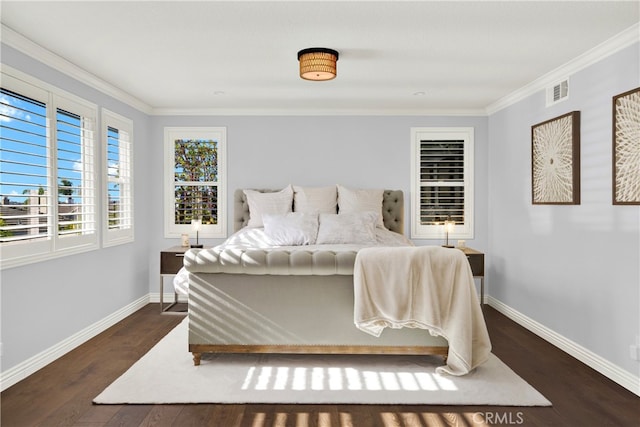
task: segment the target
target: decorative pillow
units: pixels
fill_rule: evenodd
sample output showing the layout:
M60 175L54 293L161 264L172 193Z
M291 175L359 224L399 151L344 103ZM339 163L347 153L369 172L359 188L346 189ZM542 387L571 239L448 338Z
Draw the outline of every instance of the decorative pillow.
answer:
M293 186L294 194L294 212L337 213L337 190L336 186L320 187L307 187Z
M263 227L262 215L267 214L284 214L292 211L293 191L291 185L289 185L278 192L263 193L255 190L243 190L246 197L249 208L249 216L248 227Z
M368 245L376 243L376 235L375 231L377 219L379 215L375 212L352 212L354 213L332 214L320 214L319 219L319 226L316 244L355 244Z
M378 213L377 226L384 228L384 225L382 215L382 206L384 189L351 189L338 185L338 200L339 214L370 211Z
M318 231L318 214L305 213L301 212L293 212L285 214L264 214L262 218L263 220L265 233L275 246L280 246L308 245L315 243Z

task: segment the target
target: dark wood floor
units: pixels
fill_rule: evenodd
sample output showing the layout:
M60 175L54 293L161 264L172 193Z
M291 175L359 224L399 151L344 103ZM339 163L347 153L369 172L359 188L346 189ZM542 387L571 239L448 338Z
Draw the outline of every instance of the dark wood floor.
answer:
M222 405L204 404L182 405L92 405L92 399L121 374L182 320L183 316L161 316L158 304L150 304L68 354L3 392L1 396L1 427L52 426L192 426L250 427L293 426L304 427L393 426L402 427L512 425L535 426L640 426L640 398L532 334L488 306L484 310L495 354L553 403L553 407L431 406L365 405ZM158 374L162 375L162 367L158 367Z

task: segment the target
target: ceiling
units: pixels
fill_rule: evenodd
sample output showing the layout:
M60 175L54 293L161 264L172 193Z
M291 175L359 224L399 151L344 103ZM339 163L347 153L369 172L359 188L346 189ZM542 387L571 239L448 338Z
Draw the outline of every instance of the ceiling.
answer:
M70 62L103 81L131 95L153 111L210 111L280 113L330 112L363 113L477 113L634 25L640 20L638 1L499 1L253 1L97 1L43 2L2 0L1 7L3 25ZM337 79L323 82L309 82L298 77L297 50L310 47L326 47L340 51Z

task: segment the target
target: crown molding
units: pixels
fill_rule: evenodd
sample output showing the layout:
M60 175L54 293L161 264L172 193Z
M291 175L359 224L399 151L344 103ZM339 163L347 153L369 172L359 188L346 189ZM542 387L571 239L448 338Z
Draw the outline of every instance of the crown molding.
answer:
M549 86L617 52L640 41L640 23L637 23L613 37L563 65L542 76L510 94L487 106L485 110L485 115L491 115L532 95L541 90L545 89Z
M485 108L476 109L381 109L297 109L270 109L216 108L154 108L151 114L155 116L482 116L486 116Z
M1 24L1 37L2 43L13 48L38 61L54 69L128 105L147 114L151 114L152 107L135 97L81 68L60 56L40 46L4 24Z

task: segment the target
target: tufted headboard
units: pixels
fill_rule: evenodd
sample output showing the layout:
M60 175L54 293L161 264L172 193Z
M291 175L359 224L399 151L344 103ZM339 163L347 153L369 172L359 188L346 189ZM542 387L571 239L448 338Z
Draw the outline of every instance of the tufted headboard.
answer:
M384 190L382 207L383 221L385 227L391 231L401 234L404 234L404 202L402 190ZM246 226L249 220L249 207L244 193L242 189L237 189L234 193L234 232ZM258 189L254 191L267 192L281 191L280 190L266 189Z

